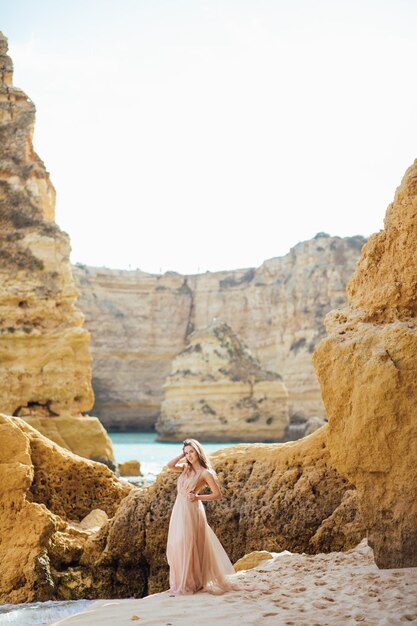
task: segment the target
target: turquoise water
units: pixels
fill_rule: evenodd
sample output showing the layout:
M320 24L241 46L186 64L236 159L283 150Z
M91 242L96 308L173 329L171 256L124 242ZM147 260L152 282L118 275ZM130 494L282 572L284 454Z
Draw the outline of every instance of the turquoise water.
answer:
M156 433L126 432L128 433L109 433L112 440L116 463L120 463L131 460L138 460L141 464L141 468L145 482L153 482L156 476L167 463L171 459L179 455L182 449L182 443L168 443L156 441ZM239 442L215 443L202 443L206 452L210 454L215 451L235 445Z

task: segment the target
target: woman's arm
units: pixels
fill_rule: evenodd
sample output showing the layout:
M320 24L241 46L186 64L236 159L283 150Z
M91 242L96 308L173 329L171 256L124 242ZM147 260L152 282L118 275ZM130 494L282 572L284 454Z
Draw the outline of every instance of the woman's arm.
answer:
M167 463L166 467L170 470L180 472L184 469L184 464L179 464L179 461L184 458L185 458L183 451L182 453Z
M208 470L204 472L203 477L206 483L209 487L212 493L208 494L196 494L190 491L189 498L191 501L198 500L203 501L207 501L218 500L222 498L222 494L219 486L215 477L211 471Z

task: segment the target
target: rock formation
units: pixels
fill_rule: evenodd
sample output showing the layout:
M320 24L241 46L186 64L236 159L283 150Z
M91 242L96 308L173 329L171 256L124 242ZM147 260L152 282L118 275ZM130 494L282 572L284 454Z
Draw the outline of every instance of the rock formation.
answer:
M360 237L340 238L318 234L314 239L297 244L286 256L265 261L259 268L185 276L172 272L160 276L138 271L127 271L75 266L74 275L81 294L79 305L86 317L86 325L92 334L93 383L96 399L94 410L106 427L123 430L152 428L158 417L163 396L162 387L171 370L172 359L185 348L190 333L211 323L214 317L227 322L249 347L264 369L280 373L289 392L289 407L291 418L299 422L313 416L324 417L324 412L317 380L311 361L311 355L319 339L324 336L323 320L326 313L345 302L345 286L355 267L364 239Z
M97 418L85 415L81 417L67 416L46 417L26 416L23 419L30 425L38 430L44 435L62 447L79 455L89 459L107 464L112 469L116 468L113 462L113 450L111 441L104 428Z
M364 536L364 529L357 512L356 493L349 483L338 474L331 463L326 440L327 425L304 439L283 444L243 444L217 452L211 458L217 471L224 499L207 505L207 515L210 524L227 550L232 562L255 550L304 552L310 554L348 549L356 545ZM140 558L145 558L148 575L148 592L152 593L166 589L168 585L168 568L165 554L169 517L175 497L176 473L164 472L158 476L156 483L142 492L132 491L118 509L114 518L110 521L105 550L97 564L123 561L133 568L140 567Z
M186 348L174 359L171 373L164 386L165 397L161 409L161 414L156 425L159 441L179 441L189 436L206 441L230 441L234 439L247 442L274 441L283 439L289 422L288 405L288 393L279 375L262 369L259 363L240 339L226 323L214 322L208 326L191 334Z
M22 91L12 85L13 68L11 59L7 55L7 40L0 32L0 300L0 410L8 414L42 417L78 417L74 424L81 424L85 435L89 426L96 442L94 455L108 461L112 460L111 444L103 429L91 419L80 423L81 413L92 408L94 398L91 385L91 360L89 348L89 333L83 326L83 314L74 306L77 295L69 260L69 238L54 224L55 191L43 164L33 149L32 143L35 115L35 106ZM52 428L63 436L69 429L57 421Z
M168 570L165 553L169 516L175 496L175 473L161 473L155 484L146 489L137 489L119 481L106 466L76 456L49 440L22 420L0 415L0 556L0 602L21 602L54 599L137 597L168 588ZM242 445L215 453L213 460L225 498L207 507L209 521L234 561L255 550L281 551L287 549L311 554L350 548L359 542L364 532L357 510L356 493L332 466L326 441L326 426L304 440L282 444L262 444Z
M87 555L97 546L99 528L106 524L108 518L113 516L122 499L132 490L131 486L117 480L112 472L102 464L83 459L58 446L20 419L0 415L0 586L0 602L27 602L36 600L86 598L118 594L117 566L110 570L95 571ZM136 581L141 577L145 580L142 572L132 574Z
M321 386L323 398L329 419L329 448L333 465L355 485L358 491L362 516L368 531L368 540L374 551L377 564L381 567L398 567L417 566L417 246L417 160L407 171L386 214L384 230L372 236L364 248L356 271L348 286L348 307L331 313L325 320L329 336L320 343L314 355L314 362Z
M123 463L118 464L117 468L119 476L127 476L129 477L134 476L138 476L136 477L142 476L141 467L141 463L137 460L131 460Z
M0 174L1 227L0 356L2 360L0 408L16 416L0 415L0 602L25 602L35 600L138 596L167 587L167 565L164 557L170 506L175 496L175 476L164 472L151 488L140 490L118 480L105 465L84 459L45 437L20 415L68 447L81 445L79 435L70 425L74 418L88 440L88 419L81 416L92 404L88 334L82 327L82 315L75 307L76 293L68 260L68 239L53 222L54 192L42 163L33 151L31 140L34 120L34 105L11 83L12 67L5 40L1 35L0 131L1 135ZM234 560L255 549L314 552L351 548L364 536L352 485L336 471L330 457L327 442L327 425L300 442L278 445L256 444L219 452L214 459L225 499L208 507L209 521ZM153 287L138 307L135 325L154 300L155 314L164 324L167 308L161 308L166 282L177 286L167 288L165 305L170 307L165 354L179 352L193 328L218 315L217 305L209 296L214 275L222 294L221 307L247 330L261 329L255 346L259 355L270 358L276 371L278 360L271 334L283 309L278 306L271 317L251 317L253 311L263 310L263 286L269 285L266 309L289 287L282 286L286 275L291 285L291 273L280 260L264 264L258 271L210 274L204 288L198 277L150 277ZM286 314L282 338L291 353L308 352L320 333L311 323L301 330L293 308ZM135 344L121 342L122 352L112 362L140 360L143 372L163 344L156 324L152 334L144 322L145 345L139 356ZM325 273L334 295L337 270L327 277L328 265L315 275L312 270L309 285ZM316 396L307 397L304 385L300 405L316 409ZM123 326L125 319L109 303L108 307ZM185 327L183 316L175 313L182 307L188 312ZM146 407L152 410L160 400L153 398ZM336 238L334 247L350 245ZM144 387L144 401L152 396ZM175 328L183 329L182 335L171 332Z

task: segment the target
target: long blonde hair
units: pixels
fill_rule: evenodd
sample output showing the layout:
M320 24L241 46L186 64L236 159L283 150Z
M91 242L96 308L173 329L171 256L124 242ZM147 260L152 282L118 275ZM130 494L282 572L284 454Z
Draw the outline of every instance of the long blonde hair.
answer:
M185 454L185 447L190 446L197 452L198 458L200 465L209 470L213 471L212 467L207 455L202 446L199 442L195 439L190 438L183 441L183 451ZM192 469L191 463L187 460L188 469Z

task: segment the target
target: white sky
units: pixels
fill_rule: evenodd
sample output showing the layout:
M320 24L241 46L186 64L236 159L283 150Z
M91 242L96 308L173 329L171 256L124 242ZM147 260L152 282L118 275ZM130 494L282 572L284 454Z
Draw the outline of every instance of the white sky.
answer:
M413 0L234 0L0 0L0 28L9 39L9 49L15 65L15 85L23 89L38 107L34 147L44 161L57 191L57 223L71 235L73 262L154 272L174 270L184 273L255 266L268 258L284 254L296 243L323 231L336 235L370 234L382 228L385 210L406 169L417 156L417 3Z

